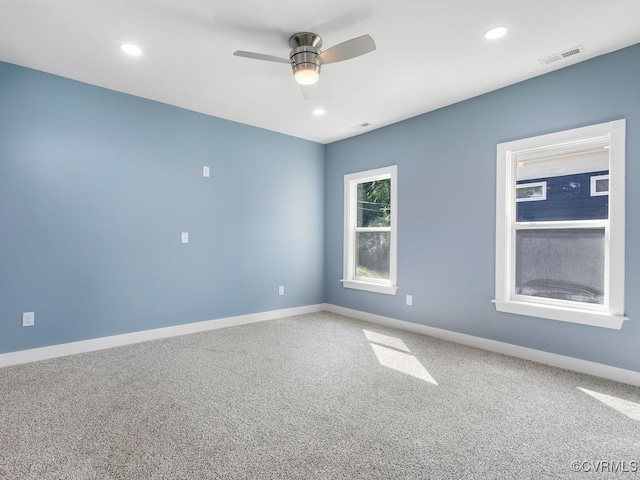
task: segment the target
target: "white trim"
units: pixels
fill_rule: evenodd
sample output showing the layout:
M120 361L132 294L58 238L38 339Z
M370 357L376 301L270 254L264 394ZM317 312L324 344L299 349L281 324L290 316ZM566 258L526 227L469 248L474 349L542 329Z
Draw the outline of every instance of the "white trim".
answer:
M512 313L609 328L621 328L624 322L625 215L625 147L626 121L622 119L614 121L535 137L497 144L496 187L496 244L495 305L497 310ZM600 314L594 313L593 308L585 303L584 309L575 308L574 302L556 306L551 305L546 301L531 297L524 298L515 294L515 239L517 230L527 228L547 228L549 222L527 223L518 223L516 217L515 199L517 166L521 158L532 156L553 155L555 151L566 152L584 146L598 145L604 147L608 145L610 186L609 203L609 218L605 222L605 303ZM554 228L576 227L577 222L554 222ZM575 314L576 309L584 313L584 322L580 321L581 316ZM602 228L593 223L584 228Z
M370 282L359 280L340 280L345 288L348 288L361 290L384 294L395 295L398 287L382 283Z
M344 234L343 257L343 279L341 280L343 287L385 294L395 295L397 290L397 183L397 164L386 167L344 175ZM390 231L389 274L389 279L363 279L355 276L355 235L357 231ZM356 201L350 201L357 198L357 184L390 179L391 209L391 216L390 227L357 228L356 222L357 216L356 210L357 208Z
M601 229L606 228L608 221L605 219L597 219L593 220L574 220L552 221L539 221L515 222L516 230L537 230L548 229L552 230L565 229Z
M597 184L598 180L609 180L609 173L604 175L595 175L590 177L590 196L604 196L609 195L609 190L603 191L597 191Z
M565 306L547 305L540 303L533 303L525 301L510 300L504 301L493 300L496 310L501 312L532 316L567 322L620 330L625 322L628 318L624 316L611 315L607 313L587 310L583 308L570 308Z
M609 211L610 232L609 241L609 276L608 280L610 284L609 297L610 313L617 315L624 315L625 267L625 189L626 182L625 177L626 166L625 162L626 156L626 120L614 121L611 137L609 174L610 178Z
M400 320L329 304L325 304L324 309L330 312L374 323L417 333L476 348L532 361L539 363L632 385L640 386L640 372L607 365L590 361L529 348L479 337Z
M539 201L543 201L547 199L547 181L542 181L540 182L533 182L517 184L516 187L516 203L524 202ZM517 198L517 190L525 188L530 188L532 187L542 187L542 195L538 197L531 197Z
M0 367L20 364L94 351L165 338L178 336L211 330L259 322L322 311L325 308L323 304L270 311L173 326L87 340L0 354Z

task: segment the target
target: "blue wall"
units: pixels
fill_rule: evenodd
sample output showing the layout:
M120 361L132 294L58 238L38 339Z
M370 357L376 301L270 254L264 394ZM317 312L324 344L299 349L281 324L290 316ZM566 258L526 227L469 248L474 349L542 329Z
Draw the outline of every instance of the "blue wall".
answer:
M0 353L116 334L324 302L324 238L324 146L315 143L211 117L0 62ZM36 327L21 327L21 312L35 311ZM180 244L180 232L189 231L190 243ZM202 165L211 166L211 178L202 177ZM285 296L277 296L279 285L285 285Z
M324 146L0 62L0 353L147 329L325 302L399 319L640 371L640 256L637 246L640 240L640 146L640 44L360 136ZM494 312L495 158L497 143L616 119L627 118L627 213L626 312L630 319L619 331ZM343 174L398 164L399 240L398 295L390 296L342 288ZM23 311L36 311L35 328L20 327ZM211 166L211 179L202 178L202 165ZM190 244L179 243L182 230L190 233ZM277 285L286 285L286 296L277 296ZM405 294L413 295L413 307L404 305Z
M328 303L435 327L640 371L640 250L640 108L640 44L600 57L356 137L327 146L326 181L326 294ZM496 152L497 143L618 119L627 118L626 313L630 318L620 331L496 312L491 301L494 296ZM343 175L385 166L398 164L398 291L396 297L343 288L339 281L342 275L343 203ZM405 294L413 295L413 307L405 306Z

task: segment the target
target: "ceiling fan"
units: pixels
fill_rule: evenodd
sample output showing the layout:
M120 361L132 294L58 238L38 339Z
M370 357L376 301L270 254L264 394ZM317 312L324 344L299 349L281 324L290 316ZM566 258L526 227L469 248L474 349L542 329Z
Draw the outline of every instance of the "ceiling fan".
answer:
M376 47L374 40L370 35L363 35L341 43L323 51L321 49L323 43L321 37L315 33L305 32L293 34L289 39L289 44L292 49L288 58L280 57L258 53L243 51L234 52L235 56L274 62L291 64L295 80L302 85L311 85L318 82L321 66L325 64L335 63L357 57L374 51Z

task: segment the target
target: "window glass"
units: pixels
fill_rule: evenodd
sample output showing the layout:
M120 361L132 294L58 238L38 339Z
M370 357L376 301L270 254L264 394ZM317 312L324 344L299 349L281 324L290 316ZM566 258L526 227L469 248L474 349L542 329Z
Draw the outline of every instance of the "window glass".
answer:
M391 223L391 214L390 179L385 179L369 182L359 183L357 187L357 195L358 199L357 210L357 227L389 227Z
M606 197L591 195L592 177L609 173L609 145L605 139L594 139L589 145L579 144L572 148L565 146L559 152L547 149L537 152L527 152L516 162L516 204L517 214L515 252L515 294L536 297L596 304L604 304L604 280L605 232L603 224L595 224L590 228L567 228L573 220L604 220L608 218L608 203ZM553 222L558 228L530 229L519 226L518 222ZM523 199L537 196L542 198L544 188L545 202L520 203ZM539 177L531 180L530 175Z
M596 229L538 229L518 230L516 236L516 294L598 304L604 304L604 283L605 231L603 227Z
M516 196L517 222L608 219L608 198L604 196L594 196L592 191L597 185L594 179L606 177L608 183L609 157L608 140L595 138L590 145L577 145L574 152L568 146L563 148L563 153L559 155L552 151L544 150L540 152L527 152L519 156L516 165ZM535 196L537 187L540 196L541 185L544 185L544 202L523 201L522 196L527 195Z
M356 277L376 279L389 279L390 255L390 232L361 232L356 232L357 255L355 267L355 273Z
M609 194L609 174L603 175L591 176L591 196L603 196Z
M535 183L528 183L518 184L516 188L516 202L528 201L546 200L546 182L537 182Z

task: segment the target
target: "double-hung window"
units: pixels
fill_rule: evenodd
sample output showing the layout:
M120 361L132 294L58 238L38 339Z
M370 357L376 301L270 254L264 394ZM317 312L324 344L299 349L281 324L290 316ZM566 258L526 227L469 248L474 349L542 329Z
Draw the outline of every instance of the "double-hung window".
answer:
M609 175L606 174L602 175L595 175L591 177L591 196L597 196L608 195L609 191Z
M343 276L343 287L395 295L397 289L396 280L396 230L397 208L396 204L397 192L397 165L345 175L344 180L344 202L345 210Z
M495 306L499 311L617 329L621 328L624 320L625 176L625 120L617 121L500 144L497 150L496 277Z

